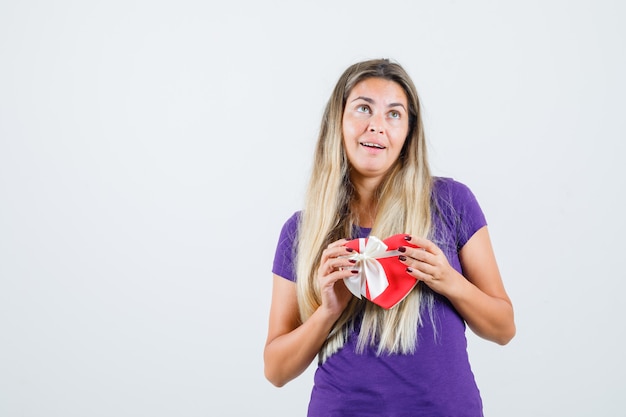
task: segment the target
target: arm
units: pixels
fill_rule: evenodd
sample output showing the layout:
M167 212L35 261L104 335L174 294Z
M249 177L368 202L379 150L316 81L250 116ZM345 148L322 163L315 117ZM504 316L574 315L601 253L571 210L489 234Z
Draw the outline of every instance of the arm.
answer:
M280 387L304 372L319 352L335 322L339 317L351 298L351 294L344 285L342 279L352 274L350 261L345 258L337 258L347 253L347 249L341 245L346 241L342 240L333 244L323 253L318 275L322 296L322 304L305 322L301 323L297 301L296 284L274 274L272 297L269 320L268 335L264 351L265 376L273 384Z
M514 336L516 331L512 303L505 290L496 261L488 231L486 226L476 232L463 247L459 254L461 263L466 279L465 284L466 288L453 295L453 304L466 321L469 327L479 336L503 345L509 342Z
M325 316L319 309L304 323L300 326L298 307L296 297L296 284L274 274L273 283L272 300L270 312L268 335L264 351L265 376L273 384L280 387L298 376L306 370L321 348L335 320L331 317Z
M505 290L498 268L486 225L478 230L460 250L459 256L464 276L451 267L441 249L426 239L412 238L411 242L424 249L406 248L406 265L411 269L410 274L423 281L432 289L448 298L455 308L474 332L481 337L503 345L508 343L516 334L512 304Z

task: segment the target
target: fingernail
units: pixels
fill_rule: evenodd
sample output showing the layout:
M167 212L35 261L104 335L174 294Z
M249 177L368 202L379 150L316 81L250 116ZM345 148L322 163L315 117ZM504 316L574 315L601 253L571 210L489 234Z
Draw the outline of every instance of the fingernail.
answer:
M409 273L413 272L413 269L409 267L407 267L406 270L406 272L410 272Z
M406 261L407 258L405 257L407 256L401 255L398 257L400 261Z
M346 247L346 250L349 252L353 252L354 250L354 249L350 247Z
M411 240L411 236L409 235L407 235L403 238L407 241L410 241Z
M401 246L399 247L398 247L397 251L398 249L398 251L403 253L406 252L406 248L402 246Z
M360 272L357 270L351 270L351 273L353 274L357 274Z
M350 259L349 262L353 264L355 264L357 262L356 259Z

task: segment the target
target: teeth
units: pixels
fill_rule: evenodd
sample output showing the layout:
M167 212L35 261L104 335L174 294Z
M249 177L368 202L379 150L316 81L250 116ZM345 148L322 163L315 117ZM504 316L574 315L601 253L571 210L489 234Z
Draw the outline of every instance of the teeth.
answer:
M363 146L372 147L380 149L384 149L384 147L378 144L366 142L363 142L362 144Z

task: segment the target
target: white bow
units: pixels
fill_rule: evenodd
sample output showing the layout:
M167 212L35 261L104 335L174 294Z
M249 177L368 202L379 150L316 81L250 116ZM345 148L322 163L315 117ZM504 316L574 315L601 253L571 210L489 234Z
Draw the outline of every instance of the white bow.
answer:
M367 289L369 289L370 299L374 299L384 292L389 284L384 268L376 258L384 258L400 255L399 250L387 251L388 246L382 241L375 236L371 236L367 239L363 238L359 239L359 252L348 256L348 259L356 260L355 267L359 272L353 276L343 279L346 286L358 299L367 294Z

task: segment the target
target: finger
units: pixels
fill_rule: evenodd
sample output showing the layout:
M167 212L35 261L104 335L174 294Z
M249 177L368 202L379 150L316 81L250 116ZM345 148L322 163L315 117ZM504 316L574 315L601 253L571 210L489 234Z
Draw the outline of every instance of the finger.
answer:
M333 269L334 270L347 269L345 268L351 269L355 269L356 260L345 257L335 257L337 258L333 258L329 259L328 263L329 267Z
M331 243L327 246L327 249L338 247L345 245L348 241L347 239L340 239Z
M405 263L409 266L414 265L410 263L412 260L429 265L433 266L437 264L437 256L432 254L428 252L422 248L400 247L399 246L398 251L402 252L406 261Z
M328 245L326 249L322 253L322 259L327 258L335 257L344 256L354 251L353 249L348 247L344 246L347 241L346 239L341 239Z
M347 255L350 253L347 248L343 248L339 247L328 250L324 256L323 261L318 269L318 272L323 275L327 275L332 273L338 270L345 269L355 269L354 267L357 261L353 259L350 259Z
M423 238L409 235L406 239L407 241L421 249L429 253L437 255L442 252L440 248L430 240Z
M320 285L321 288L334 286L338 282L340 282L347 278L354 276L359 271L351 268L347 268L345 269L340 269L324 275L320 275L318 279L319 279Z
M436 267L425 261L404 255L399 256L399 260L409 268L411 269L427 275L432 276L436 273Z
M429 283L433 281L433 280L432 276L416 268L410 266L406 268L406 272L410 275L417 279L418 281L422 281L426 283Z

